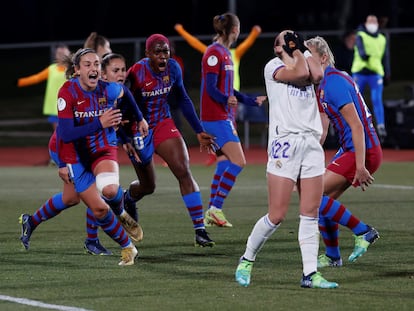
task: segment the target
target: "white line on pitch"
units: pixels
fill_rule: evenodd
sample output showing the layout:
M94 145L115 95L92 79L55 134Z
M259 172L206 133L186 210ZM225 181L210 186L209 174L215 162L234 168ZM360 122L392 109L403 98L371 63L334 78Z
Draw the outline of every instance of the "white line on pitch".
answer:
M61 305L57 305L45 303L39 301L22 298L0 295L0 300L13 302L16 303L32 306L48 309L64 311L93 311L91 310L81 308L65 306Z

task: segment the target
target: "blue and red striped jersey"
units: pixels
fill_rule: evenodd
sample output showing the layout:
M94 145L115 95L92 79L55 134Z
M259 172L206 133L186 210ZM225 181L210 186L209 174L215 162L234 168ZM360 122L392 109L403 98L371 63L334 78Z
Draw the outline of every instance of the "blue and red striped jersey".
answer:
M117 99L123 94L122 85L117 83L105 82L100 80L95 90L91 91L84 91L81 87L77 78L73 78L65 82L58 92L58 115L59 119L58 132L58 136L59 146L58 151L60 159L64 162L72 164L80 162L84 162L88 163L106 151L108 147L113 147L117 146L117 138L115 129L111 127L103 129L100 122L99 117L108 109L112 107L117 108Z
M317 94L318 99L329 119L338 136L340 145L344 151L354 151L354 147L352 139L352 132L350 127L345 120L340 112L341 108L345 105L349 104L353 104L358 114L364 129L366 150L381 144L379 140L372 121L372 115L356 85L353 79L345 72L329 66L325 70L323 81L319 83Z
M230 50L218 43L214 43L209 45L202 59L201 95L201 99L200 118L202 121L235 120L236 109L232 109L227 106L227 97L234 95L233 83L234 77L234 72L233 63ZM209 85L213 88L212 93L208 91L207 75L211 75L211 74L217 77L215 85Z

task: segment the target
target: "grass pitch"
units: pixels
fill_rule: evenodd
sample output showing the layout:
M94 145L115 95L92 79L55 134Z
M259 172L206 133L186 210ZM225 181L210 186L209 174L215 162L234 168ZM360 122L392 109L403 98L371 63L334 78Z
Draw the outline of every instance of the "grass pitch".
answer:
M44 309L67 310L252 310L414 310L414 258L413 253L414 237L414 163L385 163L375 175L375 183L365 193L358 189L350 189L340 200L365 222L377 228L381 237L356 263L348 263L347 259L353 247L352 232L341 226L340 242L344 266L340 268L325 268L320 270L326 278L339 283L338 290L304 289L300 288L301 268L300 252L297 240L298 218L297 198L294 194L287 219L266 244L258 256L253 269L251 285L247 288L239 286L234 280L234 272L239 258L243 252L247 238L256 220L267 212L267 197L264 165L248 165L241 174L225 205L226 216L234 224L233 228L207 228L216 243L215 248L194 248L194 234L191 223L179 194L177 183L168 168L157 166L157 188L154 194L143 199L139 204L140 222L144 230L144 240L137 245L140 255L134 266L119 268L120 251L118 246L100 230L99 235L102 244L113 251L114 255L105 257L88 255L82 250L85 237L85 206L81 204L65 211L55 218L40 225L32 235L30 251L25 251L19 242L20 228L18 218L21 213L32 213L48 198L62 188L56 168L44 167L0 168L0 231L0 310L40 310ZM204 204L208 201L208 189L214 168L194 165L192 171L201 188ZM121 182L125 188L134 178L133 168L121 166ZM26 301L40 303L37 305L24 305ZM324 250L321 241L320 254Z

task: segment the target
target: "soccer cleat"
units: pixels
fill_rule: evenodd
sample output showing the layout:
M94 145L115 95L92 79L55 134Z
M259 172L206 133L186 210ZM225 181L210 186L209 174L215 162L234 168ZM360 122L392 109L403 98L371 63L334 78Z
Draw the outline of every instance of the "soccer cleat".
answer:
M135 246L131 243L131 246L124 248L121 251L121 261L117 264L121 266L126 266L133 265L134 263L134 261L138 254L138 251Z
M306 288L321 288L326 289L337 288L338 284L334 282L330 282L323 278L320 272L315 272L305 276L303 276L301 282L301 287Z
M354 262L367 251L368 247L372 244L380 237L378 232L375 228L371 227L369 227L369 231L363 234L359 235L358 236L354 235L355 243L354 249L348 259L350 262Z
M251 272L253 265L254 262L250 261L247 260L242 257L237 267L235 274L235 279L240 285L245 287L249 286L251 277Z
M143 231L141 227L127 212L123 212L122 214L118 216L119 220L124 228L127 232L128 234L134 241L139 242L143 239Z
M233 226L226 218L222 210L212 206L206 211L204 221L204 225L209 227L213 225L221 227L233 227Z
M342 264L342 259L340 258L336 259L332 259L332 258L324 254L323 254L318 257L317 266L318 268L331 267L340 267L344 264Z
M205 229L197 229L195 232L195 246L206 247L212 247L216 244L215 243L208 235L208 234Z
M95 240L86 239L84 243L84 247L87 252L88 253L92 255L112 255L112 252L108 250L100 243L99 239Z
M22 232L20 238L21 241L25 249L28 250L30 246L30 239L31 235L34 230L30 224L30 220L31 216L27 214L21 214L21 215L19 218L19 222L22 226Z
M138 211L136 205L137 204L133 201L129 200L126 199L127 191L128 190L124 190L124 208L129 215L137 222L138 222Z

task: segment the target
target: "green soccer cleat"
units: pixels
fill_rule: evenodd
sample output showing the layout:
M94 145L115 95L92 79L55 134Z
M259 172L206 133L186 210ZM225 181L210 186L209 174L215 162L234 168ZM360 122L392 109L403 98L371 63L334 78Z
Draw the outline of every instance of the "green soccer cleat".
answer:
M341 267L342 265L342 259L340 258L337 259L333 259L328 256L324 254L323 254L318 257L317 266L318 268L331 267Z
M214 225L214 226L223 227L233 227L233 226L226 218L222 210L212 206L206 211L204 221L204 225L208 227Z
M251 277L251 273L253 265L254 262L241 258L241 259L237 267L235 274L235 278L236 282L242 286L246 287L249 286Z
M303 276L301 282L301 287L306 288L317 288L328 289L337 288L338 284L334 282L330 282L323 278L320 272L315 272L305 276Z
M375 228L371 227L370 227L369 231L363 234L359 235L358 236L354 235L355 242L355 246L353 251L349 257L349 259L348 257L349 262L354 262L367 251L368 247L372 244L380 237L378 232Z

